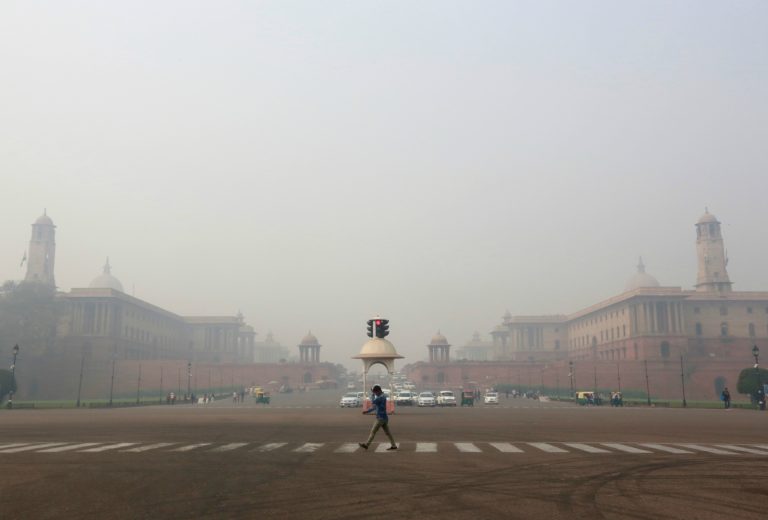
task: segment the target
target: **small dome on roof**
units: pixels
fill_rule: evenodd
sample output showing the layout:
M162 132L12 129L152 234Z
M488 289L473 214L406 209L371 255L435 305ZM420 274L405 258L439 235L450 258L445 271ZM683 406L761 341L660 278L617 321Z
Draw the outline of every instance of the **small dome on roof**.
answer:
M637 266L637 271L627 282L625 286L625 291L631 291L640 288L659 287L660 285L656 278L645 272L645 267L641 257Z
M111 274L111 268L108 257L102 274L95 278L89 285L90 288L106 288L124 292L123 286L119 280Z
M699 220L697 224L714 223L718 222L717 218L712 214L708 212L708 208L705 208L705 212Z
M302 339L300 345L319 345L319 343L316 337L309 331L307 335Z
M35 222L35 225L45 225L54 226L53 222L51 218L47 216L47 210L44 210L44 214L38 218Z
M369 358L390 359L403 358L403 356L399 355L392 343L385 339L378 338L374 338L367 341L362 347L360 352L357 356L353 356L353 359L364 359Z
M436 334L431 338L430 345L447 345L448 343L447 338L438 330Z

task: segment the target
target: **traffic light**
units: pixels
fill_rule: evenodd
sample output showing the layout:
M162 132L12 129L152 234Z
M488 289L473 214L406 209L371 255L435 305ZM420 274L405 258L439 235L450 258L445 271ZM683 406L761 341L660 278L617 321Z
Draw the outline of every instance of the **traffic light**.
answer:
M376 320L376 337L384 339L389 333L389 320L385 319Z
M374 336L374 321L375 320L371 319L367 321L367 336L373 338Z

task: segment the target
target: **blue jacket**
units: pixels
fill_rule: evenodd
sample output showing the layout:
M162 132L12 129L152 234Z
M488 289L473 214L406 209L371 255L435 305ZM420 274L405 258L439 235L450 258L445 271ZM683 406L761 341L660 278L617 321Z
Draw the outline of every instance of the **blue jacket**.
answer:
M386 409L386 397L383 393L377 397L373 396L372 399L372 407L365 412L366 414L372 412L375 408L377 419L388 420Z

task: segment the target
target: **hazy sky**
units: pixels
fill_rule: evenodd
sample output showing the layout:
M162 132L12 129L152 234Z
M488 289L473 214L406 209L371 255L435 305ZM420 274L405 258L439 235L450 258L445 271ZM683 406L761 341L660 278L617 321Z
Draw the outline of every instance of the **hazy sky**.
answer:
M569 313L621 292L640 255L662 284L691 288L696 276L694 224L706 206L722 220L736 290L768 290L766 271L768 211L768 1L525 2L377 1L51 2L0 1L0 188L2 192L0 279L22 278L19 263L29 240L30 225L45 207L57 226L57 281L62 290L89 285L109 255L115 275L140 298L183 315L244 313L262 340L270 328L284 345L293 347L310 328L324 346L323 359L347 362L365 340L365 319L375 312L391 318L391 340L411 363L426 356L425 344L439 328L455 346L465 343L475 329L487 334L507 308L514 314Z

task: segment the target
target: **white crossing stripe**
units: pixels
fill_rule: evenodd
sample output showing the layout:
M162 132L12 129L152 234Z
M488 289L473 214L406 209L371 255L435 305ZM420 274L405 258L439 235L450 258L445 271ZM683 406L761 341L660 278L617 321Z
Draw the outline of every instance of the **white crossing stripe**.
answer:
M103 446L88 449L79 451L82 453L94 453L107 451L135 445L138 443L125 442L119 443Z
M306 443L301 446L293 450L294 452L305 453L313 453L325 444L321 443Z
M415 451L418 453L433 453L437 452L437 443L416 442L416 447Z
M732 450L737 451L753 454L764 455L768 455L768 452L751 448L744 447L735 445L717 445L718 447Z
M768 450L768 445L762 444L764 445L751 445L753 446L759 448Z
M472 443L463 442L461 443L453 443L460 452L469 453L476 453L481 452L481 449L476 446L476 445Z
M49 443L28 445L20 447L17 447L0 451L0 453L17 453L26 451L30 451L40 449L56 446L60 446L68 443L59 442L55 443Z
M235 450L242 447L247 445L249 443L240 442L242 443L232 443L220 446L209 451L214 452L222 452Z
M202 447L210 445L212 443L196 443L198 444L193 444L180 447L169 451L174 452L185 452L193 450Z
M581 443L565 443L565 445L585 452L592 453L610 453L610 451L599 448L585 444Z
M552 445L547 443L527 443L536 448L549 453L568 453L568 451Z
M652 443L640 444L641 446L656 450L674 454L692 454L693 452L673 447L660 444Z
M164 443L157 443L128 449L122 451L134 453L139 453L152 450L161 448L173 445L174 443L168 443L162 442Z
M359 447L360 446L356 443L347 443L343 444L333 452L337 453L352 453L356 451Z
M679 444L680 446L694 450L699 451L722 455L739 455L731 451L726 451L721 449L715 448L694 444Z
M10 448L24 446L25 446L31 443L9 443L11 444L6 444L0 445L0 450Z
M649 451L637 448L623 444L617 443L600 443L604 446L611 448L628 453L639 454L648 454L653 453Z
M375 451L375 452L379 453L386 452L391 445L390 443L380 443L377 447ZM396 445L399 449L399 443L396 443ZM394 451L396 450L392 450L390 451Z
M71 445L67 445L63 446L46 449L38 451L40 453L55 453L69 451L84 448L91 446L95 446L103 443L96 443L92 442L90 443L83 443Z
M523 453L523 451L515 446L509 443L490 443L490 445L499 451L505 453Z
M286 443L283 442L279 443L268 443L264 445L261 446L255 450L253 451L263 452L267 452L276 450L288 444Z

